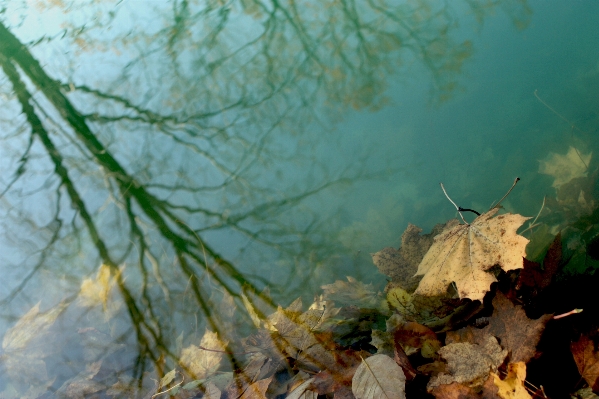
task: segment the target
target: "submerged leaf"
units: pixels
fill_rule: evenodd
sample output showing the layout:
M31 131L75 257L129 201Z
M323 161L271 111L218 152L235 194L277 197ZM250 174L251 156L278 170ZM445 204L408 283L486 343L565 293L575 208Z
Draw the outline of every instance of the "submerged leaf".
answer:
M460 299L469 298L473 300L482 300L492 283L496 281L495 276L487 271L497 264L505 271L522 268L525 250L528 240L515 232L528 218L515 214L505 214L494 217L499 209L495 208L479 216L470 224L463 224L447 229L434 238L434 242L419 266L417 275L424 275L415 293L430 296L441 295L445 294L449 285L455 282Z
M380 272L390 277L394 283L411 292L416 288L418 281L414 276L417 270L419 264L433 243L433 238L444 230L454 226L459 222L455 218L444 224L437 224L429 234L421 235L422 229L412 224L408 225L401 238L401 247L397 250L393 248L387 247L376 253L371 254L373 262L376 265Z
M183 349L180 360L181 365L189 371L195 378L199 379L204 378L214 373L218 368L227 346L228 342L220 340L217 333L206 330L199 346L191 345Z
M362 364L358 367L352 380L352 391L357 399L378 399L382 398L389 399L405 399L405 376L402 369L396 364L394 360L385 355L374 355L362 361Z
M592 156L592 152L587 154L579 153L577 149L570 146L568 152L564 155L552 153L544 160L540 161L539 169L539 173L551 175L555 178L553 185L554 187L558 188L564 184L576 178L586 176L589 164Z
M380 308L383 298L374 289L372 284L365 284L350 276L346 276L348 281L337 280L332 284L324 285L322 286L324 297L337 303L343 305L353 305L362 308Z

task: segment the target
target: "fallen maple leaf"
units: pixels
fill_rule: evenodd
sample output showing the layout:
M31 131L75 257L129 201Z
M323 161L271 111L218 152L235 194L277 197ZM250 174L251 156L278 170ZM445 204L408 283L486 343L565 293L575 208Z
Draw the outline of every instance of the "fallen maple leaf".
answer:
M571 350L579 372L595 393L599 392L599 354L596 349L595 343L587 335L582 335L579 340L571 343Z
M508 364L508 370L506 378L503 381L497 374L493 373L494 383L498 388L498 396L503 399L531 399L530 395L527 391L524 385L526 374L526 366L524 362L517 362Z
M433 238L447 228L455 226L458 222L455 218L444 224L437 224L429 234L420 235L422 229L410 223L401 237L401 246L399 250L389 247L385 248L378 252L371 254L373 262L376 265L380 272L390 277L393 283L399 284L403 288L411 292L416 288L418 281L414 276L420 262L433 243Z
M500 208L495 207L479 216L471 224L461 224L446 230L434 238L434 243L424 257L418 268L417 275L424 275L415 293L428 296L444 295L450 283L455 283L460 298L469 298L473 300L482 300L485 294L496 279L488 270L496 265L507 271L522 268L523 259L528 239L517 234L517 230L528 218L515 214L508 213L494 217Z
M584 155L580 153L573 147L569 147L568 152L564 155L554 153L550 153L545 160L540 161L539 169L539 173L551 175L555 178L553 185L553 187L559 188L562 185L576 178L586 176L588 166L592 156L592 152Z
M405 399L405 376L401 368L389 357L385 355L375 355L362 361L355 373L352 380L352 392L357 399L377 399L381 398L392 399Z
M521 306L515 305L499 291L498 291L492 303L494 308L493 314L489 319L489 323L481 332L490 334L496 337L500 340L502 347L508 351L511 362L528 362L535 354L536 350L536 346L544 329L546 324L552 317L552 315L544 315L538 319L534 320L528 318Z

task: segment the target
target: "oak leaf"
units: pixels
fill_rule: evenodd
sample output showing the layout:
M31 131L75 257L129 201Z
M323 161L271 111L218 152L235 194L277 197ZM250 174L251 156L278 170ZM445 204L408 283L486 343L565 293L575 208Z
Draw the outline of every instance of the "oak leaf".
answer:
M555 178L553 185L554 187L558 188L564 184L576 178L586 176L588 166L592 156L592 152L585 154L580 153L573 147L569 147L568 152L564 155L554 153L550 153L545 160L540 161L539 169L539 173L551 175Z
M461 224L445 230L434 238L434 243L424 257L418 268L417 275L424 275L415 293L430 296L441 295L445 294L449 285L455 283L460 299L469 298L473 300L482 300L484 296L489 290L491 284L497 280L489 271L493 266L498 265L505 271L523 268L523 260L528 239L516 233L517 229L529 218L516 214L507 213L494 217L500 208L496 207L477 217L471 224Z
M535 354L536 350L536 346L544 329L546 324L552 317L552 315L544 315L538 319L534 320L529 319L521 306L515 305L499 291L498 291L492 303L494 308L493 314L489 319L489 323L482 331L490 334L496 337L500 340L502 347L508 351L511 362L528 362Z
M405 399L405 377L401 368L389 357L385 355L374 355L362 361L355 373L352 380L352 392L357 399L377 399L381 398L392 399Z
M572 343L571 346L571 350L579 372L595 393L599 392L599 353L596 349L595 343L587 335L582 335L579 340Z

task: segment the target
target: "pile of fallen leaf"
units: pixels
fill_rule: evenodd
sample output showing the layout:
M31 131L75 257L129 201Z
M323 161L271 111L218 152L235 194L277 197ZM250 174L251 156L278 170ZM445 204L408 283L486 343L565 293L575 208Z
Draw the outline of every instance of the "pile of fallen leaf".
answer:
M221 333L207 330L201 338L180 346L178 362L167 367L168 373L136 382L126 373L112 369L107 360L112 353L89 353L79 374L58 383L48 372L48 353L38 343L46 339L50 327L65 309L65 302L42 314L37 305L6 333L2 345L2 359L12 382L0 397L49 397L84 398L156 397L241 399L284 398L463 398L593 398L599 391L599 300L599 278L594 272L599 265L599 199L598 172L588 173L591 154L582 155L572 149L565 155L553 154L541 163L540 172L554 176L555 197L547 197L535 219L502 212L497 205L468 224L452 220L436 226L428 235L410 224L403 234L401 248L385 248L371 256L375 267L389 278L383 293L351 277L322 287L323 291L306 310L299 298L287 307L268 312L257 297L243 296L238 307L230 296L221 298ZM119 310L109 298L113 276L108 268L102 266L96 279L85 280L77 304L82 307L101 307L102 314L111 315ZM229 321L236 319L243 309L255 325L250 336L239 337ZM80 329L78 335L99 340L111 333L99 325Z

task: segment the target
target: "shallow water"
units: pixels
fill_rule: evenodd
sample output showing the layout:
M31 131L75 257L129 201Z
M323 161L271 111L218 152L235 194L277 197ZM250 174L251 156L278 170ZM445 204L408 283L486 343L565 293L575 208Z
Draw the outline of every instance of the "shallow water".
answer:
M240 291L257 292L268 287L274 302L286 305L299 296L311 300L321 286L350 275L383 289L385 279L372 265L369 254L387 246L399 247L402 230L411 222L427 231L457 214L438 186L442 181L451 197L462 207L484 211L504 195L517 175L521 181L503 204L508 211L534 217L546 195L554 194L553 177L539 173L539 162L551 153L566 154L571 145L584 154L597 151L599 92L599 32L595 29L599 5L592 1L571 3L503 2L475 9L453 2L441 11L435 2L421 1L374 7L364 2L344 10L339 3L302 3L299 10L287 4L257 6L249 2L202 5L193 3L155 4L141 11L134 2L98 5L42 5L25 9L13 3L3 15L4 37L24 44L24 51L3 44L2 107L0 264L2 269L0 333L4 333L40 300L42 312L64 301L70 305L50 327L57 351L42 355L54 390L91 357L89 339L114 350L112 369L138 376L154 367L165 352L168 367L182 347L202 336L205 327L249 328L249 317L242 315ZM90 287L96 306L78 297L84 278L94 278L102 263L120 278ZM233 295L240 310L230 321L217 306L224 292ZM26 390L30 382L1 377L3 390ZM44 137L56 147L53 153Z

